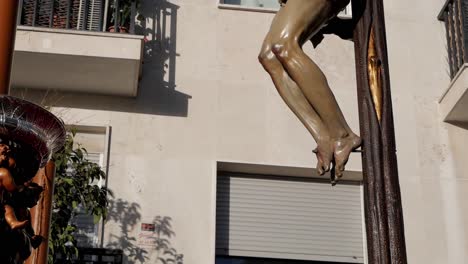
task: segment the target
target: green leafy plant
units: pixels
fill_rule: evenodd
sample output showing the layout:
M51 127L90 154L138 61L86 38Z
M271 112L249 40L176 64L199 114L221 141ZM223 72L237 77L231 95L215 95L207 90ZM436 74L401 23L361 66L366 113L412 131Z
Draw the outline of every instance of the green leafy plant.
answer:
M67 137L65 146L61 152L57 153L54 157L56 167L56 171L51 228L49 243L49 264L56 263L57 255L62 259L69 260L78 255L77 242L74 236L76 228L71 222L72 218L76 215L78 207L82 208L89 214L93 215L95 223L107 217L108 195L112 195L110 191L105 187L101 187L91 183L104 179L105 173L98 165L87 160L87 150L81 146L75 146L74 142L75 132L71 132ZM63 260L59 263L64 263Z
M136 10L138 8L140 4L140 0L118 0L118 8L119 12L118 16L118 20L120 27L122 27L128 29L129 25L130 25L130 21L132 18L132 5L135 5ZM111 24L114 25L116 20L115 13L115 1L111 0Z

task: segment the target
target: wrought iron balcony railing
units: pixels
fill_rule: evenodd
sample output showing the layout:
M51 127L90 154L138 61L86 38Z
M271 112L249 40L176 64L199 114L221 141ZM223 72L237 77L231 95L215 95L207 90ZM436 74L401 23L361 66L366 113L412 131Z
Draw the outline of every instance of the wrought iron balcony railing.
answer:
M439 20L444 21L446 27L447 41L448 61L450 68L450 75L452 79L456 76L463 64L468 63L468 0L447 0L439 15Z
M134 20L136 16L136 0L20 0L20 13L18 19L18 24L28 26L41 27L95 31L119 32L134 33Z

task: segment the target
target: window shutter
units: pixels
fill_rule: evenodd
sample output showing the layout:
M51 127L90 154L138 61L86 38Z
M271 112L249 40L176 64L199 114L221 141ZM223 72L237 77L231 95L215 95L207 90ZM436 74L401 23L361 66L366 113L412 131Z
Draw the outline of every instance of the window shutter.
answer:
M290 180L286 177L259 177L255 178L232 174L224 174L218 177L217 194L216 247L217 255L322 261L329 261L353 263L363 263L363 243L361 197L361 188L357 185L347 185L343 183L333 187L328 183L320 183L308 180Z
M53 15L52 9L54 8L54 0L24 0L22 5L23 9L23 14L22 12L23 20L23 24L29 26L49 27L52 15Z
M80 26L78 19L81 19L82 23L84 23L83 16L79 17L81 9L83 11L82 14L84 14L84 5L91 7L91 10L96 10L100 8L102 11L102 6L99 6L96 0L86 0L89 2L91 1L91 5L84 0L23 0L22 11L22 25L31 26L61 28L84 29L84 26ZM50 23L51 15L53 15L52 26ZM94 20L96 16L92 16L92 20ZM94 21L91 25L94 26ZM102 3L102 0L98 1ZM95 9L94 6L98 6Z
M34 13L34 1L32 0L23 0L22 10L21 14L22 14L21 20L22 18L22 25L31 26L33 25Z
M102 31L102 20L104 8L104 0L80 0L79 4L78 17L78 22L77 29L81 30ZM86 15L86 20L85 18Z
M91 248L98 247L98 243L99 239L98 235L99 227L97 224L94 224L94 219L92 215L88 215L83 208L78 208L78 212L74 218L72 219L72 223L76 226L77 230L75 234L75 239L76 237L78 247L82 247Z
M280 6L278 0L225 0L220 3L225 4L238 5L252 7L271 8L279 8Z
M98 247L99 237L99 224L94 224L94 216L87 214L83 208L78 208L78 212L74 218L72 219L72 223L77 227L77 231L75 237L77 240L79 247ZM88 153L87 157L88 161L95 163L102 167L103 165L103 153ZM92 184L101 185L100 181Z
M256 7L271 8L277 8L280 6L278 1L276 0L242 0L241 3L241 5L252 6Z

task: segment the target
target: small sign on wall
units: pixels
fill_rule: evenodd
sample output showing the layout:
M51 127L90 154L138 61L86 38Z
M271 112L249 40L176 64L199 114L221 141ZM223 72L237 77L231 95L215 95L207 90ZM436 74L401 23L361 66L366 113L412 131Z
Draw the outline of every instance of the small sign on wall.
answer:
M140 232L138 236L138 245L142 248L149 249L153 249L156 247L157 239L155 232L155 224L151 223L141 223L141 228Z
M154 232L155 230L155 224L147 223L142 223L141 226L141 231L149 231Z

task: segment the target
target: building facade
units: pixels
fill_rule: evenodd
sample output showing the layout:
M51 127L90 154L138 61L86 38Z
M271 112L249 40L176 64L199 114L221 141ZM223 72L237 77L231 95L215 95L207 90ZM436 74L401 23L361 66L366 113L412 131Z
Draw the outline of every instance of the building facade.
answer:
M37 20L22 14L17 36L12 85L14 95L49 105L66 123L77 127L84 145L99 156L108 173L107 186L114 192L110 219L97 232L96 246L124 249L126 263L181 263L200 264L219 263L248 263L228 260L229 256L354 263L366 263L360 185L362 178L360 154L353 153L347 167L344 183L333 188L315 173L315 142L281 99L268 76L257 60L258 53L277 6L276 1L164 0L142 0L136 11L136 19L119 29L128 33L112 33L112 7L96 10L95 5L103 7L115 1L71 1L76 7L71 20L54 13L52 20ZM464 65L451 74L448 47L460 47L451 45L445 22L436 19L446 0L384 0L400 180L409 263L468 263L468 202L467 146L468 140L466 84ZM307 43L304 48L323 70L353 131L359 131L353 43L328 35L318 49ZM257 236L262 230L268 235L281 228L266 224L257 227L246 220L258 221L258 215L278 218L278 204L267 202L296 187L290 194L293 203L283 205L284 231L274 238ZM301 214L311 208L309 214L323 216L324 226L305 221ZM287 238L295 229L291 223L315 229ZM254 188L246 195L244 186L256 186L255 180L265 183L267 189ZM234 201L253 209L236 214ZM106 17L93 26L93 12ZM247 233L231 228L237 224L248 226ZM272 197L263 205L253 203L268 195ZM291 209L296 202L311 205ZM458 1L448 1L448 8L455 8ZM35 13L48 14L45 5ZM32 1L24 0L23 9ZM303 191L301 185L315 191Z

